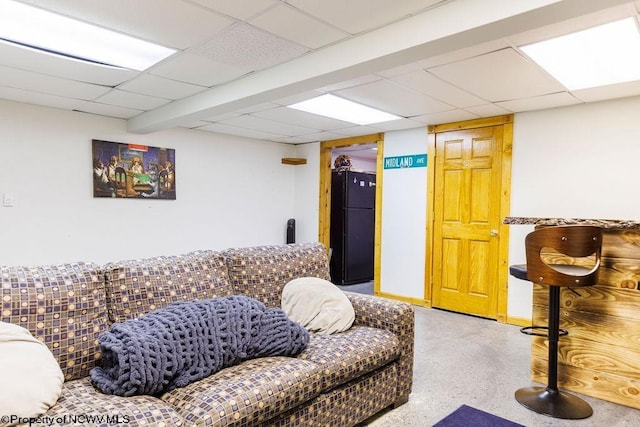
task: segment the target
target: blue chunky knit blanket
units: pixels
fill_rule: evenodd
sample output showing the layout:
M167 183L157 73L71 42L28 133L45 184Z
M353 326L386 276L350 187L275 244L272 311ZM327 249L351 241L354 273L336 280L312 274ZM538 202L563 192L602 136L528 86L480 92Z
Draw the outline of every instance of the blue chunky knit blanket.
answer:
M258 300L244 296L232 296L192 302L176 303L152 312L137 319L112 325L109 331L99 337L102 356L102 366L91 370L90 375L94 385L104 393L123 396L142 395L156 395L206 377L222 369L252 358L281 355L294 356L302 352L309 342L308 332L303 327L289 319L284 311L278 308L268 308Z

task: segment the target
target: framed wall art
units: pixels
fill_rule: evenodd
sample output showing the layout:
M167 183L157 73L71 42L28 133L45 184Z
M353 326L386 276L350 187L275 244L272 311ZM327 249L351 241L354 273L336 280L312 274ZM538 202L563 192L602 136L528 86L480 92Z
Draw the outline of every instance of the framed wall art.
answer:
M148 146L144 145L113 142L93 139L92 143L93 165L93 197L130 198L159 199L176 200L175 149Z

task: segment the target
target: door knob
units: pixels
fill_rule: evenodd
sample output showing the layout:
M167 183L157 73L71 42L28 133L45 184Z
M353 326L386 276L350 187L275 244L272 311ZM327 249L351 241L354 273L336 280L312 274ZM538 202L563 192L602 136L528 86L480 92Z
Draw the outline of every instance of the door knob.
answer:
M499 235L498 230L492 229L490 232L490 236L495 237Z

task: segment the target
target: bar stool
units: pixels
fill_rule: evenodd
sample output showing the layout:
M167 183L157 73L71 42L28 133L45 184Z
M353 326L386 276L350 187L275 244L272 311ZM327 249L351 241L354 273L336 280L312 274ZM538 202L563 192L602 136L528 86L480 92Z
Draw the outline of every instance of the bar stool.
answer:
M590 417L593 412L589 404L580 398L558 389L557 384L558 342L560 336L567 335L567 331L559 328L560 295L560 287L576 288L595 285L599 271L603 231L600 227L574 225L570 226L553 226L537 229L526 236L525 243L527 265L514 265L510 267L510 274L515 277L549 287L549 296L548 325L522 328L522 332L531 335L548 337L548 381L546 387L527 387L515 391L515 399L524 406L536 412L556 418L571 419L581 419ZM551 248L563 255L575 258L587 257L595 254L595 265L591 267L572 265L546 263L541 256L542 248Z

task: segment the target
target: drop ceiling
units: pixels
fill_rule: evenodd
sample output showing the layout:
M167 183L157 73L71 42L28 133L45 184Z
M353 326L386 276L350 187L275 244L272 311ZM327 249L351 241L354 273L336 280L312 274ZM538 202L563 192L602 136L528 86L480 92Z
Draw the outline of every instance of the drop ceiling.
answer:
M568 90L524 55L518 46L630 16L638 20L640 0L524 0L320 0L120 0L98 1L56 0L21 0L26 3L176 49L177 53L143 72L91 64L0 43L0 98L9 100L124 119L131 133L148 133L175 127L295 144L341 138L531 110L544 109L622 97L640 95L640 81L575 91ZM326 92L398 115L403 119L363 126L285 108L290 104L317 96Z

